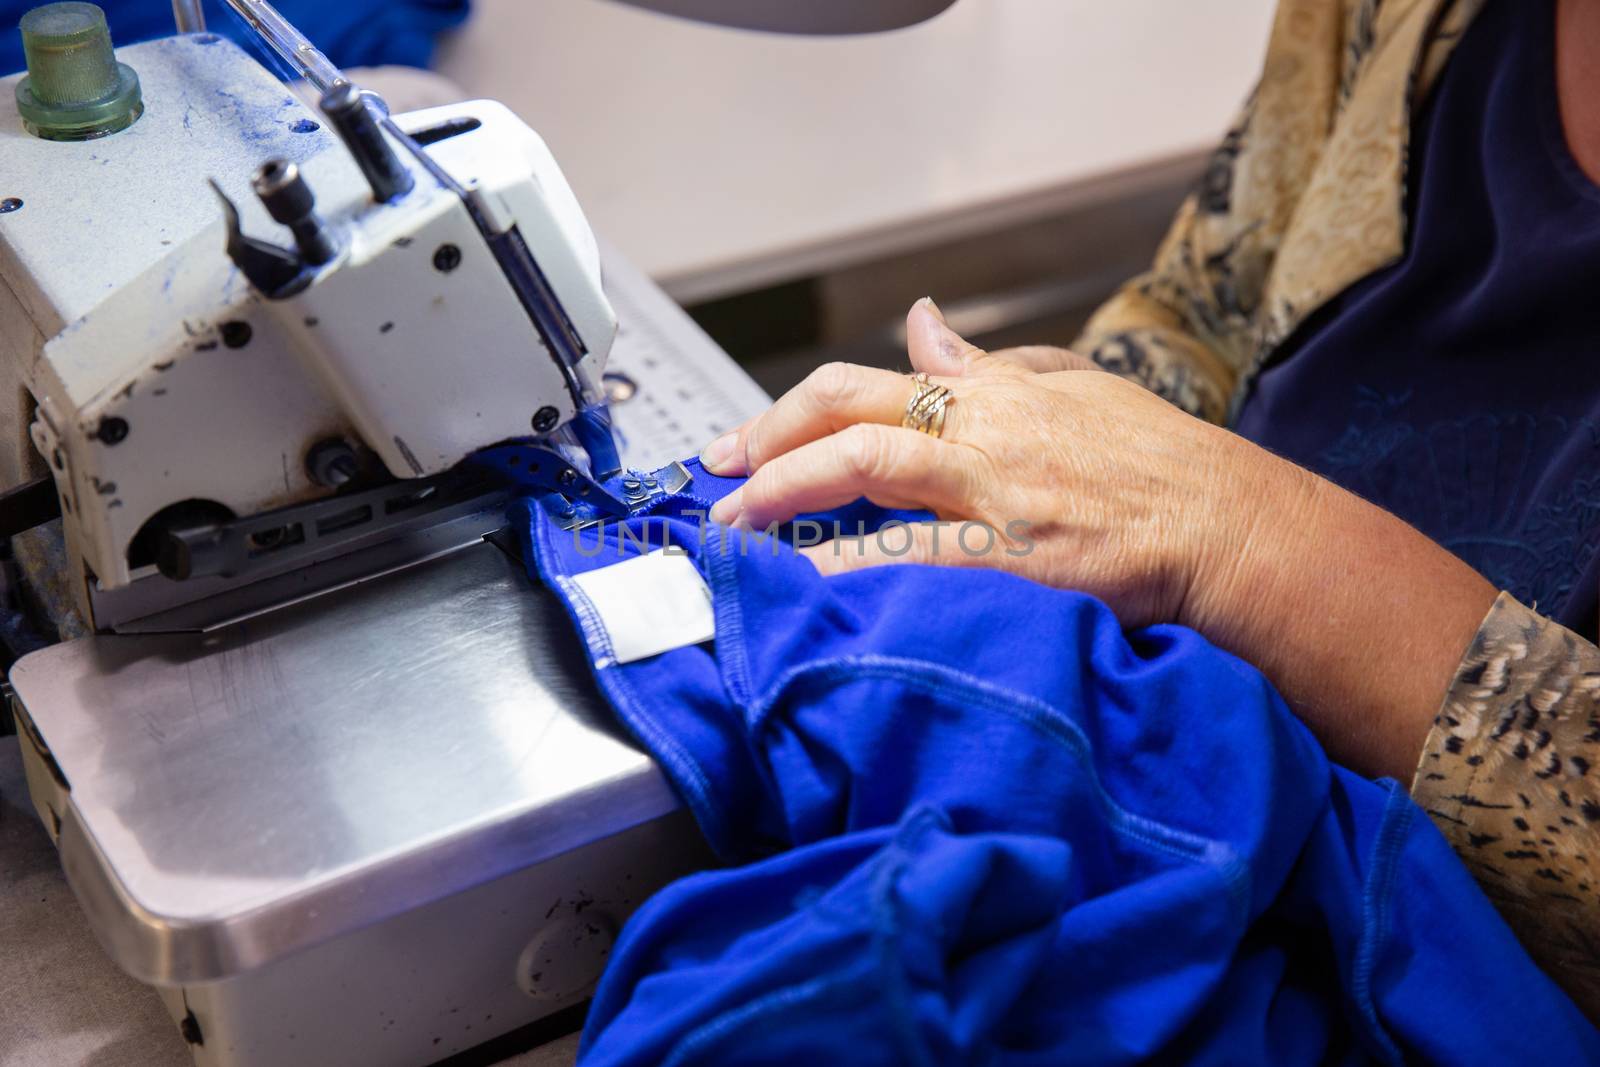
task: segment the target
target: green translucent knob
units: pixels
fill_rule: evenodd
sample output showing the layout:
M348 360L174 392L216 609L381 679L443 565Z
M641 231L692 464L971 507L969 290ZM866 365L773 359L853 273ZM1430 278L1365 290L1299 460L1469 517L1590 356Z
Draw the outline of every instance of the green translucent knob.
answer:
M90 139L121 131L137 120L144 110L137 73L115 59L104 13L95 3L59 2L36 7L23 15L20 25L28 73L16 86L16 100L25 128L44 139L72 141Z

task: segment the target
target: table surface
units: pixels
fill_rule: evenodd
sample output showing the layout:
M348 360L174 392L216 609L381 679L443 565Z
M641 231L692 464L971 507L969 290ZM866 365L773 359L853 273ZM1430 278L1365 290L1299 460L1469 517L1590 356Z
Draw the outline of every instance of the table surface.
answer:
M688 23L602 0L478 0L473 18L441 51L438 69L475 94L504 100L548 140L595 225L681 301L708 298L1091 204L1152 167L1192 160L1218 140L1258 73L1275 0L964 0L936 19L903 31L857 38L783 37Z

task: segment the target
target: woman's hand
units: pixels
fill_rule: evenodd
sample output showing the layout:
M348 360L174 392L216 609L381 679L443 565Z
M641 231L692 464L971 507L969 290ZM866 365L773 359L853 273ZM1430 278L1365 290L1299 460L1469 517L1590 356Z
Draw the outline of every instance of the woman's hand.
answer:
M992 358L1038 373L1046 373L1065 370L1098 369L1097 365L1087 358L1065 348L1043 345L1028 345L996 350L989 353Z
M865 497L883 506L929 509L945 524L922 524L876 537L828 542L802 550L826 573L885 562L923 562L1000 567L1050 585L1087 591L1106 601L1130 625L1184 618L1193 592L1225 584L1237 548L1248 539L1263 504L1281 512L1304 508L1309 476L1220 429L1189 416L1143 389L1061 349L1023 350L1049 354L1048 364L1075 368L1039 374L970 346L948 329L930 301L915 306L908 318L910 362L952 392L941 440L899 426L915 384L904 374L843 364L824 365L762 416L708 447L703 460L714 474L750 474L747 484L712 510L713 519L755 529ZM980 523L989 531L964 530L951 524Z
M865 497L883 506L927 509L945 522L982 524L995 532L992 550L973 553L986 539L925 523L876 538L829 542L803 550L824 573L886 562L997 566L1050 585L1087 591L1106 601L1125 623L1183 622L1263 670L1337 759L1359 770L1408 780L1448 681L1496 593L1477 573L1398 519L1220 428L1191 417L1132 383L1055 354L1046 363L1077 367L1040 373L975 349L949 330L930 301L922 301L907 319L912 365L952 391L944 434L937 440L899 425L915 384L902 374L845 365L825 366L759 417L709 445L701 459L714 474L750 476L742 489L717 503L712 519L756 529Z

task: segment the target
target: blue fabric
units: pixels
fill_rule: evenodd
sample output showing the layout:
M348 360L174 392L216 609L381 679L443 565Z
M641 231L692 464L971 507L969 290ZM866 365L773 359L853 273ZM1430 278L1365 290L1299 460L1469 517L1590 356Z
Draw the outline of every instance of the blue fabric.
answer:
M1555 85L1553 0L1492 0L1467 31L1414 128L1408 193L1410 229L1403 259L1355 284L1309 320L1260 376L1237 418L1239 432L1391 510L1473 566L1492 582L1592 640L1600 592L1600 374L1596 374L1594 278L1600 273L1600 189L1580 169L1564 140Z
M1101 603L986 569L880 568L825 579L780 541L703 525L687 516L730 488L694 465L694 492L604 532L562 533L535 508L522 514L533 570L563 599L593 658L600 687L629 729L657 758L712 844L734 867L685 878L649 900L624 929L590 1012L581 1058L585 1064L1115 1064L1159 1057L1214 1064L1399 1063L1600 1062L1598 1035L1529 959L1432 825L1394 782L1370 782L1335 767L1258 673L1186 629L1162 625L1126 635ZM714 599L715 641L616 666L603 627L570 576L670 542L693 556Z
M347 67L394 64L428 68L439 33L464 23L469 11L469 0L339 0L274 0L274 6L324 52L336 65ZM157 0L101 0L116 46L175 34L171 5ZM18 24L23 14L43 0L0 0L0 75L22 70L25 66ZM208 28L254 48L254 37L221 0L205 0L204 7Z

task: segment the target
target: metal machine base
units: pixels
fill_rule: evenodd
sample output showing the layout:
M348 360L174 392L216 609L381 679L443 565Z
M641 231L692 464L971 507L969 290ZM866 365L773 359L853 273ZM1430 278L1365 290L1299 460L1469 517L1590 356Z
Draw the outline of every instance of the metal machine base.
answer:
M59 847L68 878L99 940L122 968L158 988L203 1067L422 1065L533 1021L588 996L622 922L655 888L710 861L704 846L652 761L624 738L594 688L586 661L559 606L495 545L478 540L440 558L210 633L96 636L48 648L21 660L11 674L30 792Z

